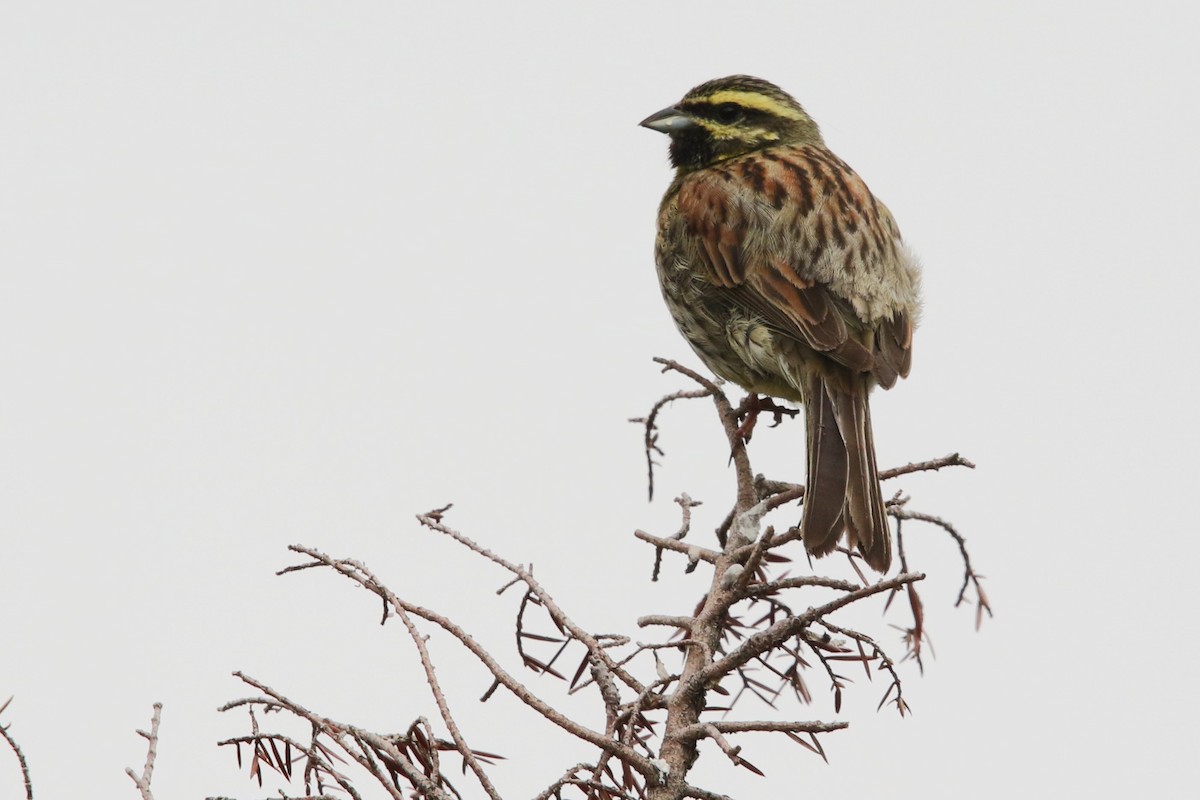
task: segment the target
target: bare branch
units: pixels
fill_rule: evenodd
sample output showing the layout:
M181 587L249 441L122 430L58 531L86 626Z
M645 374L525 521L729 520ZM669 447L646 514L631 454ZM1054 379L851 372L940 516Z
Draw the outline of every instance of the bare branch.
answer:
M273 706L284 709L308 721L325 734L350 757L370 773L395 800L404 800L404 794L392 780L388 771L366 751L351 744L350 740L371 745L389 757L388 767L398 772L425 796L437 800L452 800L451 796L430 779L388 740L370 732L320 716L261 682L240 671L232 673L244 682L262 691L268 698L253 698L224 705L218 710L225 711L242 704L261 704L269 709ZM255 728L256 744L263 739Z
M680 793L681 797L697 798L697 800L735 800L727 795L706 790L689 785L684 785L681 789Z
M754 482L745 445L739 425L737 413L716 383L672 360L655 357L653 361L663 365L664 371L675 371L695 381L708 391L715 404L731 450L731 459L734 464L738 490L737 509L743 512L756 504L758 499L754 489Z
M891 699L901 716L905 716L911 710L903 697L902 686L895 664L882 647L872 638L857 631L835 625L827 620L822 620L821 625L829 630L853 639L860 645L866 644L873 648L871 658L878 661L878 668L887 672L892 680L877 708L881 708ZM860 649L860 659L863 663L865 669L868 658ZM870 672L868 667L867 674L870 679ZM894 691L895 697L891 698Z
M427 682L434 697L443 721L455 744L458 751L463 757L483 789L492 800L501 800L498 792L471 749L466 743L450 711L449 706L437 677L423 637L416 628L409 615L401 606L392 606L402 621L418 651Z
M494 657L460 627L441 615L401 599L384 586L364 565L348 560L336 560L318 551L299 545L291 545L289 549L306 555L340 573L380 596L395 611L403 610L437 625L460 641L492 674L494 678L524 703L545 718L569 733L613 754L646 775L655 774L652 765L636 752L569 718L538 697L501 667ZM600 653L602 663L611 664L611 660L599 645L595 643L595 651ZM626 675L625 669L611 665L614 674ZM526 573L522 578L527 584L534 579ZM642 685L631 678L636 686ZM584 634L594 644L594 639ZM515 572L525 572L514 568Z
M642 691L644 687L634 676L617 666L598 641L589 633L581 628L563 612L556 602L541 586L529 571L498 556L457 531L443 524L439 519L426 514L418 516L418 520L429 529L445 534L474 552L504 568L527 585L560 628L566 629L573 637L584 645L592 657L597 659L613 672L616 677L636 692Z
M126 768L126 773L134 782L144 800L154 800L151 785L153 773L157 752L162 703L154 703L150 731L137 730L138 734L147 740L147 755L143 770L140 776L130 768Z
M660 549L670 550L687 555L692 563L701 560L711 563L716 563L721 554L717 551L712 550L697 545L684 543L673 538L658 537L637 529L634 533L636 538L654 545Z
M822 587L847 592L856 591L860 586L843 580L816 576L804 576L775 580L748 587L743 596L747 597L764 596L776 593L786 589L808 587Z
M671 538L680 541L685 538L690 531L691 526L692 508L701 505L701 501L693 501L686 492L675 498L675 502L681 507L682 513L681 527ZM663 547L656 547L655 558L651 580L657 581L660 575L662 559ZM694 569L697 563L697 559L689 556L689 572Z
M736 649L721 659L709 665L692 679L706 685L720 679L720 677L745 664L753 658L782 643L825 616L845 606L876 594L896 589L926 578L922 573L902 573L893 578L849 592L816 608L812 608L800 615L787 618L749 637Z
M654 494L654 454L665 455L658 443L657 417L661 410L670 403L679 399L690 399L706 397L711 393L707 390L692 390L690 391L679 391L665 396L656 402L647 417L631 418L630 422L644 424L644 446L647 463L648 485L648 499L652 502Z
M717 721L701 723L680 730L678 736L689 738L700 738L711 735L711 730L724 734L755 732L826 733L845 729L849 727L848 722L792 721L776 721L760 720L758 721Z
M679 628L685 630L691 627L694 621L692 617L661 615L649 615L647 616L638 618L637 623L639 627L662 626Z
M947 521L934 515L903 509L893 513L900 519L918 520L939 526L949 534L957 543L964 566L964 578L955 604L956 608L964 602L966 592L969 586L974 586L977 597L976 630L980 627L983 612L992 618L993 612L980 582L983 577L974 571L964 537Z
M15 739L8 731L9 726L0 724L0 735L6 742L17 758L22 774L25 791L26 800L33 800L33 789L28 764L22 751ZM10 696L0 707L0 715L6 710L14 698Z
M971 469L975 469L977 465L957 453L953 453L946 456L921 462L911 462L904 466L883 470L879 474L880 480L886 480L903 475L923 471L937 471L946 467L961 466Z

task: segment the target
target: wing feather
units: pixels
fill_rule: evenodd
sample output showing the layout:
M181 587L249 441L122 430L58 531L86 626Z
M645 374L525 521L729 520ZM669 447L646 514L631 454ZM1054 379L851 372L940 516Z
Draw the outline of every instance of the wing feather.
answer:
M873 292L899 266L893 220L853 170L821 147L774 147L683 178L678 195L678 209L694 244L691 260L709 283L731 292L731 300L754 311L776 333L799 341L855 372L873 373L880 384L890 386L908 371L911 361L912 320L904 308L893 309L890 314L875 315L873 307L862 308L860 284Z

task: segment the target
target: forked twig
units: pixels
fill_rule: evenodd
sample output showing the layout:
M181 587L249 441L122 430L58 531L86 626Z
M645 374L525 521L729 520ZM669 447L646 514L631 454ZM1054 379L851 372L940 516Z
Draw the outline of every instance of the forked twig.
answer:
M143 770L140 776L130 768L126 768L126 773L134 782L144 800L153 800L151 785L159 738L159 729L161 717L162 703L154 703L151 724L149 732L138 729L137 734L147 740L147 755Z

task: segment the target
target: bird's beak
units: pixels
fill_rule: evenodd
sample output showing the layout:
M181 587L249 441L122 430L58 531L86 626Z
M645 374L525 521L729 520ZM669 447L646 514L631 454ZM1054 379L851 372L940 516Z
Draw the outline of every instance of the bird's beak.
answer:
M643 127L665 134L674 134L695 127L696 123L685 113L674 107L669 107L651 115L638 124Z

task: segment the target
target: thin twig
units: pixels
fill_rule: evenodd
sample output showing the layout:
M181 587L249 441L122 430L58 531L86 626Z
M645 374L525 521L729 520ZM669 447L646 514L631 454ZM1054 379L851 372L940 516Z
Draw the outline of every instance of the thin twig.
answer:
M126 768L126 773L134 782L144 800L154 800L151 785L157 750L162 703L154 703L150 731L137 730L136 733L147 740L147 755L143 770L140 776L130 768Z
M631 418L630 422L644 424L644 446L647 463L648 483L648 499L653 502L654 490L654 468L656 464L654 454L666 455L658 444L658 431L656 422L658 415L665 406L678 399L692 399L706 397L711 393L707 390L685 390L668 394L656 402L647 417Z
M964 566L964 579L955 603L955 608L964 602L967 589L973 584L977 595L976 629L981 625L982 613L986 612L989 618L994 615L980 582L983 577L974 571L964 537L959 533L951 523L939 517L925 513L903 509L895 512L895 516L904 519L918 520L939 526L949 534L957 543Z
M685 785L681 787L681 797L696 798L696 800L734 800L730 796L689 785Z
M15 739L8 731L9 726L0 725L0 735L6 742L18 760L22 774L25 791L26 800L33 800L33 789L27 761L21 749ZM14 698L11 695L0 707L0 715L5 711Z
M826 733L845 729L849 727L848 722L795 721L779 721L758 720L754 721L715 721L702 723L679 730L678 735L690 738L700 738L710 735L710 731L714 730L724 734L755 732Z
M466 743L451 713L445 695L437 678L424 638L417 629L408 613L401 607L393 606L409 634L418 652L421 663L426 675L426 681L433 695L443 721L459 753L476 777L481 787L492 800L502 800L498 792L472 750Z
M690 561L702 560L714 564L720 556L719 552L693 544L684 543L673 538L658 537L640 530L635 530L634 536L661 549L670 550L687 555Z
M923 471L936 471L946 467L961 466L971 469L976 469L975 464L957 453L953 453L942 457L920 462L912 462L903 466L880 471L879 476L880 480L886 480L903 475Z
M691 530L692 508L702 505L702 501L694 501L685 491L675 498L675 502L681 507L682 516L680 528L671 538L677 541L682 541ZM650 581L655 582L660 578L663 548L658 546L655 550L655 558ZM689 566L689 571L694 568L696 561L692 559Z
M428 528L448 536L469 549L507 570L528 586L558 626L570 632L572 636L586 647L590 654L611 670L616 677L636 692L640 692L644 687L633 675L617 666L594 636L581 628L563 612L554 599L543 588L529 571L504 559L457 531L442 523L440 517L424 514L418 516L418 520Z
M822 587L850 593L862 587L844 580L815 576L798 576L800 577L785 578L767 582L748 587L745 593L745 597L753 597L766 596L786 589L808 587Z
M746 510L757 504L757 497L754 490L753 479L745 444L740 432L736 411L717 384L694 371L672 360L655 357L654 361L662 365L665 371L675 371L695 381L708 391L718 409L718 414L725 432L736 474L738 491L737 507L740 512Z
M766 479L759 476L756 480L756 487L761 495L770 497L768 504L768 511L781 507L795 501L803 499L805 488L802 484ZM923 471L934 471L953 466L963 466L971 469L975 469L975 464L958 454L954 453L942 457L919 462L912 462L903 466L880 471L879 475L880 481ZM780 538L780 544L799 538L799 527L790 530Z
M896 695L893 701L896 705L901 716L905 716L911 710L903 697L901 681L896 671L896 665L881 646L873 638L852 629L840 627L831 623L827 620L822 620L821 625L829 630L853 639L861 645L866 644L873 648L873 657L878 660L878 668L887 672L891 677L892 681L880 702L877 708L881 708L889 700L893 691Z

